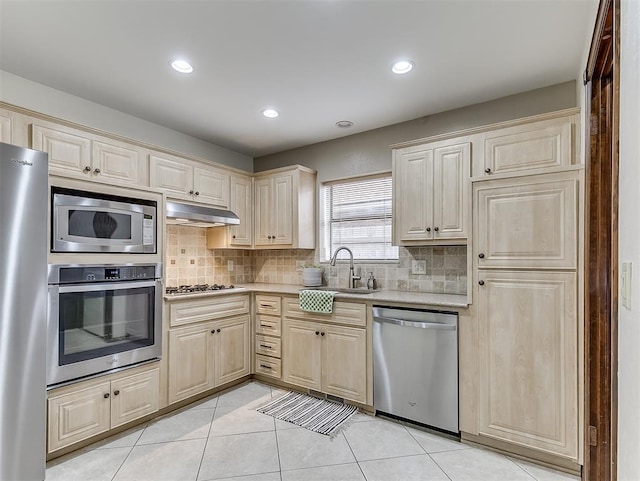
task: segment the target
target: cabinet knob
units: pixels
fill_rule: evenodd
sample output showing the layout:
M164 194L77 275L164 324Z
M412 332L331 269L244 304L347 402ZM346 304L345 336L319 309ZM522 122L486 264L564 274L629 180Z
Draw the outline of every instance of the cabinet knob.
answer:
M321 336L325 336L325 332L321 332Z
M439 227L435 227L434 230L434 231L438 232L439 231Z
M427 227L426 230L427 232L431 232L431 228L429 227Z
M100 168L95 168L94 171L94 173L99 174L100 174L101 170Z
M482 286L486 283L482 280L481 280L477 283L481 286Z
M217 333L221 332L221 330L219 327L216 331Z
M113 394L115 395L113 396L116 396L120 394L120 391L119 390L115 390Z
M196 191L195 194L196 196L200 195L199 191Z
M235 239L236 237L236 235L232 235L232 238Z
M489 167L485 168L485 173L490 174L491 172L491 168L487 168Z
M106 393L103 395L104 399L108 399L110 396L110 394L108 393Z
M213 334L215 334L216 330L214 329L213 328L210 332Z
M84 171L89 172L91 171L91 167L87 165L86 167L85 165Z
M482 259L486 256L482 253L481 253L477 256L481 259Z
M315 331L315 335L319 335L321 333L319 331Z
M192 191L191 189L189 192L190 195L193 195L194 193L193 189Z

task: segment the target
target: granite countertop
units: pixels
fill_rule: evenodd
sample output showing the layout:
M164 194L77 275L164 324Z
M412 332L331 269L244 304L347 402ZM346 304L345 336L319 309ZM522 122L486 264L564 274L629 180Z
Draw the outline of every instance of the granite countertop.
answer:
M374 303L385 303L412 304L419 306L462 308L467 308L469 304L466 295L447 294L384 290L380 290L370 294L336 293L335 298L339 300L351 300L370 301ZM194 299L215 296L236 294L244 292L257 292L273 294L297 295L304 286L287 284L255 283L236 285L236 288L219 291L174 295L165 295L164 300L171 301Z

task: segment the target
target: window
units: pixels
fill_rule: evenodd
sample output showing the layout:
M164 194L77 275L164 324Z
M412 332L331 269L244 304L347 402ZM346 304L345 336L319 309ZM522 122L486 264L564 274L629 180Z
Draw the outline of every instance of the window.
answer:
M398 248L391 245L392 221L392 182L391 173L382 175L370 176L326 183L321 187L320 204L321 224L320 222L321 251L320 260L327 262L337 247L345 246L351 249L356 260L398 260Z

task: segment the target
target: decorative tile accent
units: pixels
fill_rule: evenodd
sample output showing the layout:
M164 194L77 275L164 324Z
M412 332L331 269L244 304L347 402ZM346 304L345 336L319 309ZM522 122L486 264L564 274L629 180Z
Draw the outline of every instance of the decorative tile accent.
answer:
M252 282L282 284L302 284L302 266L321 265L324 269L324 283L331 287L347 287L349 272L348 262L339 261L334 268L327 263L320 264L315 250L284 249L280 250L256 250L206 249L206 229L180 226L167 226L167 248L165 261L166 285L203 284L239 284ZM356 274L362 276L359 286L365 286L370 271L374 273L379 289L459 294L466 294L467 284L467 246L423 247L399 248L399 262L371 263L355 263ZM425 260L426 274L411 274L412 260ZM233 272L228 270L229 261L233 261Z

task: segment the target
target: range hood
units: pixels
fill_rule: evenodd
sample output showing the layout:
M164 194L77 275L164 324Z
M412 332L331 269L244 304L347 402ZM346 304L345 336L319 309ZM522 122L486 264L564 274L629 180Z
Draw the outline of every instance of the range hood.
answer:
M182 225L196 227L210 227L226 225L236 225L240 224L239 217L234 213L228 210L219 209L211 207L168 201L166 204L166 223L170 225Z

